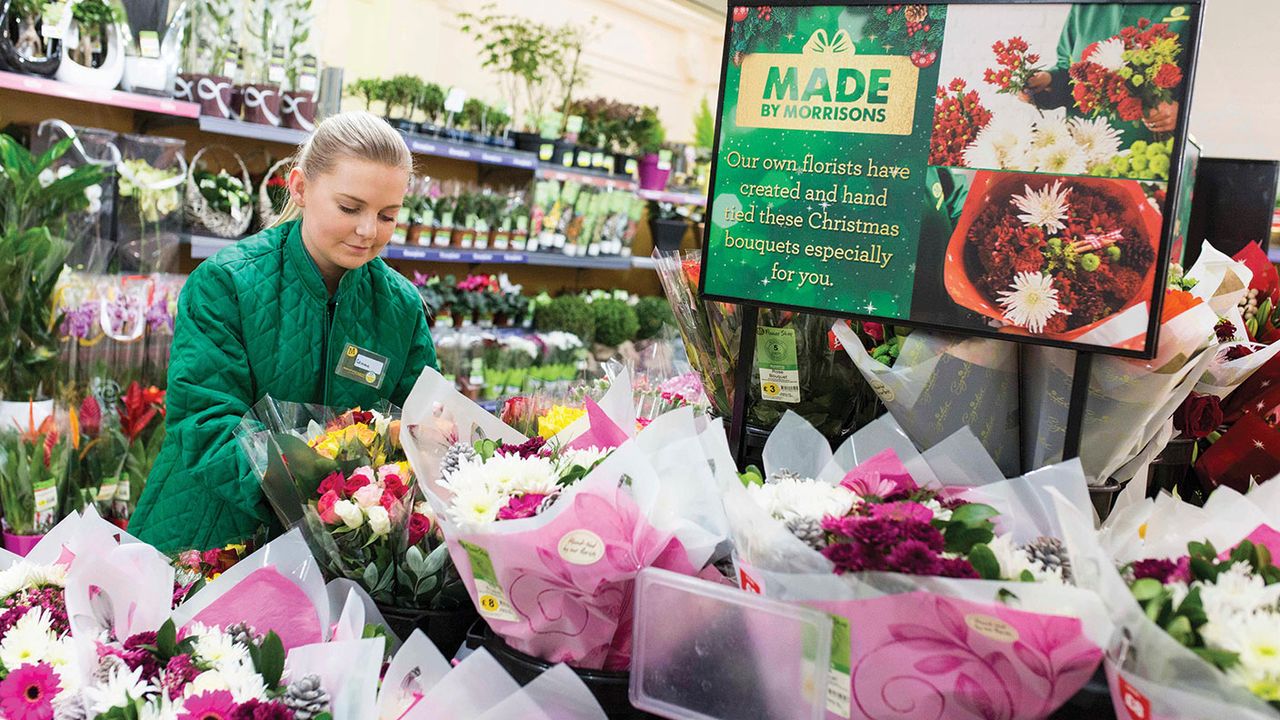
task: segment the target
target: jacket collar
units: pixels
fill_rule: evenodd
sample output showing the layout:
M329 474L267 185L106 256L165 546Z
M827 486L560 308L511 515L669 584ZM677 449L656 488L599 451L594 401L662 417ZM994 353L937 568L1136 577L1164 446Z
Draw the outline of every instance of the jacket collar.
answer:
M285 253L286 263L291 266L293 272L300 280L307 293L322 301L328 301L329 295L327 287L317 265L306 248L302 236L302 219L289 222L285 243ZM345 273L339 284L335 297L340 297L358 281L355 277L365 269L362 267Z

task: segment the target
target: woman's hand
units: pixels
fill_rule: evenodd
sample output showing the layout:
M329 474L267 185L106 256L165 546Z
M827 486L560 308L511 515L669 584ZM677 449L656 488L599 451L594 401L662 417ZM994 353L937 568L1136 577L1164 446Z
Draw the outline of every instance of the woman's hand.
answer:
M1031 76L1028 80L1024 88L1017 96L1022 102L1033 103L1033 96L1048 90L1052 82L1052 77L1050 73L1046 71L1040 71Z
M1149 111L1144 119L1144 124L1147 129L1156 133L1169 133L1175 129L1178 117L1179 106L1178 102L1166 102Z

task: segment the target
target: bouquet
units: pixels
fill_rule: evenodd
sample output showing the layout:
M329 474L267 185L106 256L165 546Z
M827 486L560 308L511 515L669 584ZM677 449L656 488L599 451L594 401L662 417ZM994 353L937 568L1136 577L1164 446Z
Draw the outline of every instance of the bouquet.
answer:
M0 716L8 718L39 717L52 718L55 699L63 693L75 693L81 680L71 637L65 598L67 566L57 564L48 565L19 561L10 555L2 561L9 566L0 572L0 584L4 588L0 603Z
M996 41L992 47L999 70L989 68L984 71L984 81L997 88L997 93L1008 94L1023 93L1031 77L1046 69L1038 65L1041 59L1039 54L1029 52L1030 46L1022 37L1016 36L1004 41Z
M699 292L701 261L699 254L690 252L683 255L655 253L655 265L665 293L670 303L691 364L699 374L713 410L722 417L731 417L734 374L740 342L740 318L738 306L712 301L702 301Z
M955 78L946 86L937 86L936 101L929 165L936 166L956 167L965 165L965 151L992 120L992 113L982 105L976 89L969 89L963 78Z
M827 711L843 717L878 717L902 707L924 709L929 717L1047 718L1094 674L1110 629L1091 595L1070 586L1075 564L1060 542L1047 488L1059 488L1081 506L1089 506L1082 475L1077 464L1048 468L1014 481L1005 481L971 433L959 433L920 456L889 420L881 419L857 432L834 456L819 433L792 415L776 428L765 448L766 473L751 480L752 487L725 486L725 506L733 532L740 585L770 597L801 603L838 616L833 645L848 642L848 654L832 660Z
M1092 117L1107 115L1125 122L1138 122L1150 111L1166 103L1173 102L1184 79L1180 66L1182 49L1178 34L1170 30L1167 24L1141 19L1136 27L1125 27L1118 35L1087 47L1078 62L1072 64L1069 70L1075 104L1082 112Z
M918 447L931 447L965 427L970 427L1005 474L1013 475L1019 471L1017 348L1010 343L978 338L962 338L921 331L897 332L878 323L863 323L861 335L845 322L837 322L831 330L881 401Z
M637 435L629 377L617 378L600 402L590 401L584 410L559 406L543 416L539 437L528 438L463 398L435 371L427 369L419 379L405 407L403 440L408 457L441 523L454 560L478 609L495 633L515 649L547 660L587 668L625 669L630 659L631 584L640 568L655 566L693 575L706 566L722 536L708 453L715 452L720 471L732 466L719 427L698 428L689 409L660 416Z
M960 150L958 166L990 169L1061 174L1085 174L1127 177L1132 169L1141 178L1151 177L1151 173L1139 172L1148 168L1148 145L1152 154L1151 165L1158 165L1154 158L1157 148L1164 149L1165 159L1163 169L1167 180L1168 152L1166 144L1138 141L1128 155L1121 155L1121 134L1104 118L1067 118L1065 109L1042 111L1033 121L999 116L983 124Z

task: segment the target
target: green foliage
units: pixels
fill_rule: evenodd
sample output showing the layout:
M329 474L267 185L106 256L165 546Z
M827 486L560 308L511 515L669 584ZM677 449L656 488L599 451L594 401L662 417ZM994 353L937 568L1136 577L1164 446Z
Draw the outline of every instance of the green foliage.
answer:
M664 325L675 326L675 318L669 302L665 297L648 296L641 298L634 308L638 321L638 329L635 336L638 341L654 337L662 331Z
M780 43L789 34L794 35L797 42L801 45L806 38L801 38L796 33L800 8L778 6L772 8L768 19L760 17L756 7L751 7L747 19L733 24L729 50L731 61L739 53L746 54L757 52L777 52L781 50Z
M998 514L997 509L984 504L972 503L957 507L947 521L935 520L934 524L945 536L945 551L969 557L978 546L984 546L995 538L993 520ZM979 562L983 562L982 551L978 550ZM998 577L998 567L996 573Z
M428 120L433 122L438 119L443 112L446 96L442 86L432 82L423 82L418 89L418 94L416 100L417 107L424 112Z
M747 467L745 472L739 474L739 477L744 486L757 485L762 486L764 482L763 472L756 465L751 465Z
M585 343L590 343L595 335L595 316L590 304L582 298L575 295L563 295L538 308L535 314L534 324L537 331L546 332L558 330L571 333L579 337Z
M636 311L625 301L616 299L597 299L591 305L595 320L595 341L603 345L614 347L634 339L639 328L639 322Z
M409 119L412 115L420 92L421 80L415 76L404 74L399 74L384 82L381 88L382 98L386 105L387 116L391 116L398 111L397 119Z
M640 115L636 119L632 131L633 143L641 154L657 153L665 142L666 132L655 108L646 106L641 109Z
M468 98L465 102L459 117L460 122L469 129L475 132L482 132L484 129L484 121L489 108L484 102L476 98Z
M72 6L72 17L82 29L93 28L118 22L122 22L124 18L123 10L102 0L82 0Z
M350 96L355 96L365 102L365 110L371 110L373 102L383 100L382 93L382 88L384 81L374 78L364 78L353 81L346 86L346 94Z
M694 144L696 148L709 151L714 143L715 121L705 95L701 100L698 112L694 116Z
M554 94L555 71L563 66L568 49L562 30L523 16L498 14L493 3L482 5L479 13L464 12L459 14L462 31L471 35L481 46L481 63L483 67L496 73L513 109L513 115L518 115L515 110L523 106L532 124L546 112Z

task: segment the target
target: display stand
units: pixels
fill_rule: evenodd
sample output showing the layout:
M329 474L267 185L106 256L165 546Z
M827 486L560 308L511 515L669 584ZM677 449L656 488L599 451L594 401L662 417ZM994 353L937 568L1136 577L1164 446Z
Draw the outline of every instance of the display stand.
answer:
M729 439L735 462L742 468L746 455L746 410L753 370L759 314L759 309L754 306L742 306L743 318L737 364L735 371L731 421Z

